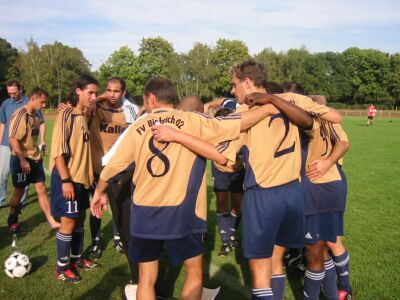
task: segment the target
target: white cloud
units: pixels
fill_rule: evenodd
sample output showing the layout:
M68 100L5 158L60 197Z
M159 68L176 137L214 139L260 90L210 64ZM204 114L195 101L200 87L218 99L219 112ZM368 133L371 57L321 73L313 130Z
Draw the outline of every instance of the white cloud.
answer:
M400 27L400 1L386 0L370 2L345 0L327 1L323 2L315 0L296 1L284 0L250 0L246 2L236 0L206 1L180 0L172 2L164 0L148 1L115 0L112 2L103 0L59 1L47 0L37 1L2 1L2 16L8 16L0 20L0 36L10 41L14 46L22 47L26 39L32 37L40 43L52 42L57 40L72 46L79 47L96 69L114 51L125 44L136 51L142 38L160 36L171 42L176 50L180 52L189 50L196 41L214 45L218 38L240 39L246 43L253 54L265 47L271 47L278 51L303 45L314 51L323 51L327 50L340 51L351 46L378 48L388 51L400 51L400 39L389 35L372 33L374 28L385 28L394 31ZM374 34L376 38L367 38Z

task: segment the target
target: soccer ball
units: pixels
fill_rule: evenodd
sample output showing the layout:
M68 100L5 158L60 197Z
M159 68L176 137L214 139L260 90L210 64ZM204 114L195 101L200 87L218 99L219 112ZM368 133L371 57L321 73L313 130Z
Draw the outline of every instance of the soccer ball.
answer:
M13 278L17 278L22 277L28 273L31 269L31 264L28 257L20 252L16 251L16 252L12 253L7 259L4 264L5 268L5 272L9 277Z

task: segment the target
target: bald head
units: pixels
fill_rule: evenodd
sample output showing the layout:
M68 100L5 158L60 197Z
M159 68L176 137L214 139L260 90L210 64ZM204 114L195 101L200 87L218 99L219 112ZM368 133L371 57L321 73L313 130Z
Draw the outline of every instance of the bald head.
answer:
M190 96L185 96L182 98L181 99L177 107L177 109L184 111L195 111L200 112L202 113L204 109L203 107L203 103L201 102L200 97L193 95L188 95Z
M313 101L317 103L322 105L326 105L327 101L325 96L323 95L312 95L309 97L311 97Z

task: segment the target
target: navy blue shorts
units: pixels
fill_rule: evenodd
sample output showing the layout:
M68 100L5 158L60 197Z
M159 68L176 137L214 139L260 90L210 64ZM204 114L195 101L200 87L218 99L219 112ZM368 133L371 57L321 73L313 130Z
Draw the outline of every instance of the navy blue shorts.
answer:
M306 224L305 243L313 245L319 240L328 241L335 243L338 236L343 236L343 212L331 212L318 214L314 215L310 215L306 216Z
M275 244L285 247L296 248L302 248L304 244L304 192L300 182L296 180L287 184L271 188L253 188L245 191L244 196L243 219L243 234L244 256L251 259L268 258L272 256L273 250Z
M243 186L245 171L244 169L242 170L230 173L231 172L223 172L218 169L213 162L212 167L212 175L214 179L214 192L226 192L239 193L243 193Z
M83 211L90 207L89 198L89 190L85 188L83 184L73 182L74 187L75 197L74 201L68 200L63 196L62 185L61 179L58 174L53 171L51 175L51 212L54 217L66 217L70 218L75 219L79 217L79 212Z
M165 246L172 266L177 266L187 259L198 256L204 252L203 239L203 234L192 234L180 239L162 240L145 239L134 237L131 238L129 249L129 259L136 263L140 263L153 261L161 259L160 258L165 244Z
M11 155L10 165L10 169L12 177L13 186L17 188L27 187L30 183L34 183L45 182L45 175L43 167L43 161L41 160L36 161L26 158L30 165L31 171L29 174L24 173L21 168L20 164L20 160L17 156Z

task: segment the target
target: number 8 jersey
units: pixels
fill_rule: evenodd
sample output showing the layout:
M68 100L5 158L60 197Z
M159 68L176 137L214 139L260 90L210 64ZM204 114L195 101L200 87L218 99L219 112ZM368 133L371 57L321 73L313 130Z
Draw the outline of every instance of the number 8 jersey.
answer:
M117 179L117 175L129 169L134 167L133 182L135 186L131 216L131 236L150 239L179 239L189 234L206 232L206 187L205 174L206 160L198 156L178 143L159 143L153 138L151 127L158 122L186 132L216 145L222 141L236 139L240 132L240 115L233 115L223 118L213 119L197 113L184 112L169 108L160 108L140 119L130 126L115 153L100 175L101 179L110 183ZM228 157L229 160L234 161L235 157Z

